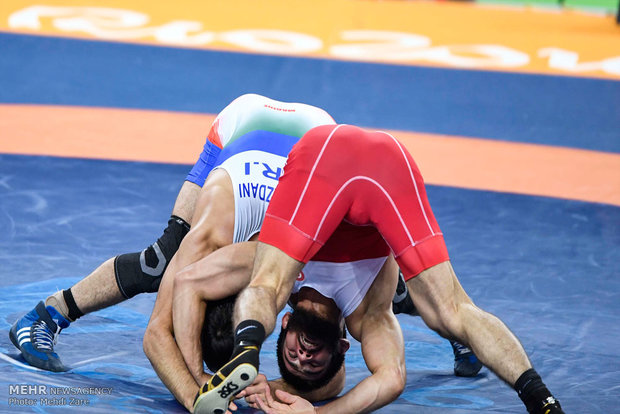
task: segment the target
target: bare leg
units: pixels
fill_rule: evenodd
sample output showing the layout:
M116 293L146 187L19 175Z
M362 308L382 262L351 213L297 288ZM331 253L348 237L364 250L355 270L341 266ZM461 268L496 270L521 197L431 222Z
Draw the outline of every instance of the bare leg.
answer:
M193 224L193 221L196 204L201 192L201 187L189 181L185 181L178 195L173 208L172 214L183 219L188 223Z
M13 324L9 333L12 342L20 351L29 364L42 369L53 371L64 371L68 370L53 349L61 329L67 328L69 324L83 315L121 302L125 298L117 285L114 259L108 259L90 274L71 288L54 293ZM182 185L172 213L188 222L192 220L193 212L200 189L198 185L187 182ZM166 246L164 258L171 259L180 241L187 231L187 226L179 220L169 221L169 226L164 233ZM139 286L139 280L130 287L134 290L129 294L135 294L145 291L152 291L158 288L161 278L153 278L145 288ZM46 334L35 336L32 328L37 320L45 320ZM23 345L34 343L46 350L46 357L41 357L40 352L32 352L32 347ZM131 269L131 260L140 257L140 253L122 255L129 263L128 269ZM161 275L162 268L157 275ZM124 274L132 276L129 272Z
M445 338L458 340L471 348L482 362L503 380L513 386L521 374L532 367L530 362L520 342L501 320L475 306L461 286L449 262L444 262L425 271L407 282L410 291L417 308L425 323Z
M277 248L260 242L257 247L252 278L249 286L240 293L235 305L235 326L245 320L256 320L264 326L266 335L270 334L274 328L278 312L283 309L289 296L296 278L305 264L292 258Z
M125 300L118 287L115 276L114 269L114 258L110 258L102 264L94 271L71 288L76 304L81 311L86 314L117 304Z

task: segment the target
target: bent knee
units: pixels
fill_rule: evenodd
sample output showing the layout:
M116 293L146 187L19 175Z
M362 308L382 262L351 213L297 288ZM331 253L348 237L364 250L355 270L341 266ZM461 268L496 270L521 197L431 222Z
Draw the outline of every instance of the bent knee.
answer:
M404 391L406 384L406 369L403 367L394 367L389 369L389 371L382 382L387 388L390 391L391 399L394 400Z

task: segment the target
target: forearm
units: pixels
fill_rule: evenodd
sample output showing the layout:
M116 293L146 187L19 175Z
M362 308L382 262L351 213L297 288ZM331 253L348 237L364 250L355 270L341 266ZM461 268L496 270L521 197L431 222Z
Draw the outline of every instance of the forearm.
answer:
M175 275L174 283L172 311L173 328L178 346L188 368L198 383L203 382L205 375L203 369L201 338L202 329L205 322L205 311L210 301L220 300L237 294L244 287L249 283L256 246L255 242L246 242L227 246L219 249L200 260L186 267Z
M390 283L389 276L396 273L391 270L395 263L388 261L371 288L364 301L347 319L347 325L352 336L360 341L363 356L367 366L372 375L364 380L342 397L319 410L329 412L366 412L375 410L395 400L405 387L406 379L406 369L404 355L404 343L401 329L391 309L391 300L394 288Z
M158 331L147 334L144 345L145 352L158 376L164 384L181 404L189 411L193 411L193 401L199 389L198 385L190 373L186 366L182 356L171 333Z
M205 381L205 375L203 367L202 351L201 346L201 330L204 323L205 310L207 305L196 291L192 289L192 283L175 283L173 305L173 329L175 333L176 344L184 362L195 381L199 384Z
M332 413L338 414L347 413L360 413L371 412L388 404L396 399L402 390L400 386L401 380L403 373L399 368L380 370L363 380L343 396L323 406L316 407L316 411L321 414Z

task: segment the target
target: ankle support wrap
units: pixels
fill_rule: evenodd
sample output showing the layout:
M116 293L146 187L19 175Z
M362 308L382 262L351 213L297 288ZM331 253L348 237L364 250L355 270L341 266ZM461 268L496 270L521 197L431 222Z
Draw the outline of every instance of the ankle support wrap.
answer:
M68 319L73 322L85 314L78 308L78 307L75 301L72 293L70 288L66 290L63 290L63 297L66 303L68 310Z

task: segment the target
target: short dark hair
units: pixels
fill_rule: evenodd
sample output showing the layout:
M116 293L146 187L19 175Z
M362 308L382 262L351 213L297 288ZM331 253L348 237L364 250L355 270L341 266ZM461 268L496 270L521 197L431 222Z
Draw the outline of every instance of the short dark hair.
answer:
M201 335L203 359L208 369L213 372L217 372L220 368L228 362L232 356L234 345L234 339L232 322L234 306L237 294L220 300L208 302L205 313L205 319Z
M339 371L344 363L345 355L343 352L339 352L338 347L339 340L346 337L346 329L341 329L340 325L329 321L303 309L295 309L292 314L288 322L287 329L281 329L277 343L277 359L280 372L283 380L298 391L303 392L307 392L318 389L329 383ZM321 338L324 342L331 354L331 360L324 373L319 378L312 380L301 378L297 376L286 368L284 361L283 350L285 337L289 330L295 332L303 332L314 338Z

